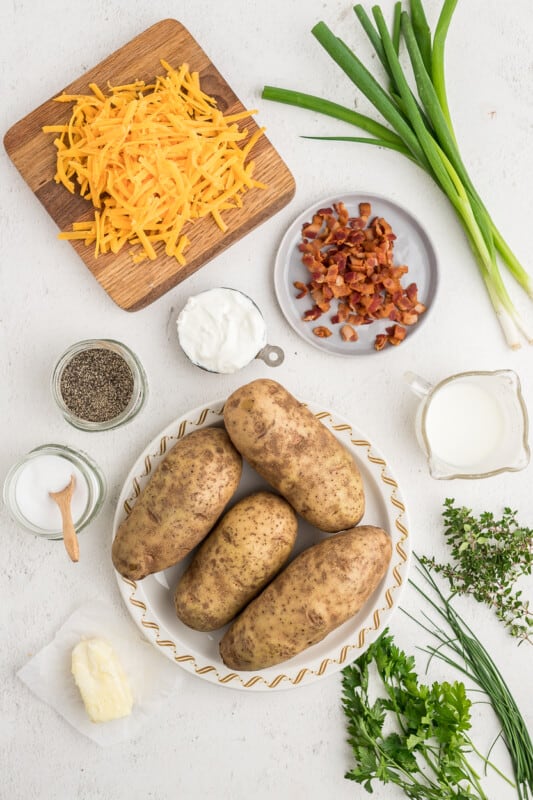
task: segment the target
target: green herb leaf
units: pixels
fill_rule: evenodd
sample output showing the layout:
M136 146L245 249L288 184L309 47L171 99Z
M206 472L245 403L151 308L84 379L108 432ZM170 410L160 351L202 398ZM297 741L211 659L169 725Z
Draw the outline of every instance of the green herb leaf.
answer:
M501 519L496 519L492 512L484 511L477 518L469 508L455 506L453 499L447 498L444 504L443 516L446 542L450 548L451 562L438 564L434 558L421 557L421 563L431 570L447 579L453 594L470 595L493 610L498 618L507 628L510 634L522 642L526 641L533 645L533 629L528 601L522 599L522 591L514 588L519 577L531 575L533 567L533 531L518 524L516 511L505 507Z
M357 661L343 670L343 707L355 763L344 777L363 785L367 792L372 793L374 781L397 784L409 798L436 800L446 797L467 800L487 800L475 772L466 758L473 748L469 738L471 704L463 683L437 683L427 686L419 682L414 660L395 645L387 629ZM371 703L368 690L375 694L374 683L378 681L383 694Z
M513 766L518 800L529 800L533 795L533 745L527 725L504 679L490 655L471 629L455 610L449 598L445 597L432 575L428 566L423 563L421 558L413 554L418 564L417 571L424 581L426 589L417 584L413 577L408 580L437 616L434 620L428 615L414 617L404 610L407 615L432 636L436 643L425 648L425 652L456 668L476 684L487 696L493 709L501 724L501 736L508 750ZM443 709L446 736L455 733L455 727L464 728L463 737L470 722L468 700L460 690L447 693L447 700L453 699L453 705ZM483 522L490 523L493 515L485 513ZM453 500L447 500L448 507L453 508ZM463 764L454 763L454 768L463 768ZM451 725L447 726L451 715Z

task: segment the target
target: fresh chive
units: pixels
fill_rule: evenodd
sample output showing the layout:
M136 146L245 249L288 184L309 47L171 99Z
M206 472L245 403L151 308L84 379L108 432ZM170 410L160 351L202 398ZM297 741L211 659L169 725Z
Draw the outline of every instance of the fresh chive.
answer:
M439 622L424 614L425 624L420 618L403 611L438 642L437 646L431 645L423 649L432 658L436 658L456 668L473 681L485 692L502 726L502 736L512 761L519 800L529 800L533 795L533 745L527 725L501 673L488 652L471 629L454 608L450 598L446 598L420 558L415 554L418 572L427 586L426 591L411 578L409 582L438 615Z

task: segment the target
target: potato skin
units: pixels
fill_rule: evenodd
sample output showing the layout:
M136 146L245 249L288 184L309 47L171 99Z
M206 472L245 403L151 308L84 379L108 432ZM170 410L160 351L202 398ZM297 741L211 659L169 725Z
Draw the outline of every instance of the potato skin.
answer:
M357 466L350 453L320 421L279 383L266 379L259 379L237 389L227 400L224 409L224 422L229 435L235 446L252 467L276 489L295 509L299 514L319 529L329 532L336 532L353 527L362 519L365 507L363 483Z
M249 604L226 632L220 643L220 652L223 662L231 669L246 671L263 669L287 660L320 641L332 631L358 612L376 588L386 571L392 554L391 539L384 530L371 526L361 526L335 535L324 540L302 552Z
M155 470L128 517L120 524L112 546L112 560L117 571L125 577L136 580L174 565L184 558L211 530L238 486L242 470L242 458L232 444L225 430L219 427L207 427L188 434L176 443Z
M222 627L236 616L244 607L279 571L288 559L295 543L297 532L297 517L290 505L282 498L269 492L261 491L248 496L237 503L223 516L215 528L204 541L177 585L174 598L177 616L188 626L201 631L210 631Z

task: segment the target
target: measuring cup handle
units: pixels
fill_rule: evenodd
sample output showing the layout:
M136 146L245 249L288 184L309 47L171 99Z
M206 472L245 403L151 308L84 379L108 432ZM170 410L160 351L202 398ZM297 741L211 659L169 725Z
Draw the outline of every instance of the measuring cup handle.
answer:
M420 397L424 397L428 395L434 387L431 384L423 378L410 371L404 372L404 379L415 394Z
M266 344L254 358L262 360L270 367L276 367L282 364L284 360L284 351L279 347Z

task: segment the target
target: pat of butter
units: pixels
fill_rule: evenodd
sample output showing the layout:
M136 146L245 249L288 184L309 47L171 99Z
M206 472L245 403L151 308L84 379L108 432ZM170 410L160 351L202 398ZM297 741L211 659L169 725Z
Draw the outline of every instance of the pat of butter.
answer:
M110 644L102 639L94 638L80 641L73 649L71 667L75 682L78 687L88 715L93 722L104 722L128 716L132 712L133 698L127 677L118 658Z

